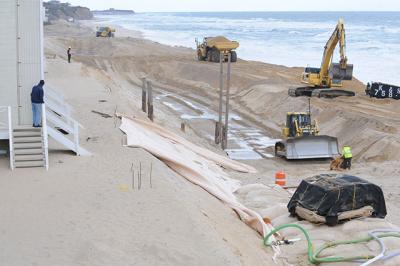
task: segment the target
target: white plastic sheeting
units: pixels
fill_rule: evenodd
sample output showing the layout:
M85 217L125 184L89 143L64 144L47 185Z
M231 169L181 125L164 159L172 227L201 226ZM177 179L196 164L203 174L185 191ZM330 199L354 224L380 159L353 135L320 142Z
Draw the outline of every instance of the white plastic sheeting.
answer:
M238 201L234 193L241 186L239 181L232 179L225 173L221 167L226 168L245 173L255 173L256 171L253 167L237 162L200 147L169 131L153 123L137 119L129 119L122 116L122 124L120 128L127 136L127 145L131 147L139 147L146 150L164 162L173 170L191 182L201 187L219 199L226 204L236 212L244 222L265 236L273 227L269 224L265 223L262 217L256 212L246 207Z

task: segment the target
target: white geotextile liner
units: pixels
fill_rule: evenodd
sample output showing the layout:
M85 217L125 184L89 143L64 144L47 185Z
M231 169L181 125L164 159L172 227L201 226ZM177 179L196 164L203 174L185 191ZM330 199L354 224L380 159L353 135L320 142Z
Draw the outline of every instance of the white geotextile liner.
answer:
M241 186L239 181L232 179L225 173L221 167L226 168L245 173L255 173L256 171L253 167L240 163L214 153L198 146L173 133L166 130L156 124L134 118L130 119L122 117L122 123L120 128L127 136L127 145L133 147L139 147L148 151L168 165L173 170L191 182L201 187L222 201L238 213L241 219L247 224L265 236L272 229L271 225L265 223L262 217L256 212L246 207L238 201L234 193Z

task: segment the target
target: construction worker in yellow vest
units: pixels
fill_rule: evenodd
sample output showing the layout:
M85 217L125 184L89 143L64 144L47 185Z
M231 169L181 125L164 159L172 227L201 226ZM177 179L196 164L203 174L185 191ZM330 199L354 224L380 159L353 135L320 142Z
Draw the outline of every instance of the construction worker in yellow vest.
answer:
M351 147L349 146L344 146L342 150L342 157L343 161L342 166L343 169L351 169L352 154Z

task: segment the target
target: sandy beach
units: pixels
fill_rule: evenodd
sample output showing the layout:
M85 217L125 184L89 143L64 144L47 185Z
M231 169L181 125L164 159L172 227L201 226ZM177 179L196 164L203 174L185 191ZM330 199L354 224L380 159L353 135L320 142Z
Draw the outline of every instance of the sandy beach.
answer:
M0 159L0 177L0 233L0 265L273 265L273 250L263 246L261 236L240 221L233 211L203 189L187 181L145 150L123 147L127 137L118 129L121 121L113 116L117 112L147 120L141 109L141 78L145 76L152 81L155 89L154 122L198 145L225 156L224 152L213 144L213 122L195 117L215 114L218 104L218 64L196 61L194 49L167 46L143 39L140 33L117 27L116 38L95 38L92 23L73 24L61 22L45 27L46 83L62 94L74 109L74 117L84 126L80 138L83 147L93 154L88 157L77 157L54 142L50 142L50 170L36 169L19 169L13 172L8 171L6 159ZM396 101L372 99L364 95L364 84L354 79L344 85L356 91L357 97L332 99L312 99L312 114L318 121L323 134L338 136L340 145L348 144L352 146L355 155L353 168L348 172L381 186L385 194L388 213L385 222L400 225L400 186L397 179L400 174L398 152L400 145L400 120L398 116L400 107ZM272 140L280 138L280 130L288 111L307 111L309 101L305 98L292 98L287 95L287 89L298 84L303 68L293 68L252 61L240 60L232 66L232 88L231 105L233 114L237 117L232 123L239 128L245 128ZM240 181L245 185L256 184L273 185L275 171L284 170L288 177L288 185L296 187L303 178L329 172L329 161L311 161L291 162L272 157L273 147L262 148L261 158L240 161L256 168L259 173L247 174L226 170L229 176ZM291 257L278 261L276 265L308 265L305 245L299 245ZM269 206L287 204L288 195L275 196L263 195L263 201ZM132 169L143 168L142 190L132 189ZM238 197L256 209L256 197L251 201L246 191L238 191ZM328 235L339 233L344 237L349 234L348 228L342 226L333 231L323 231ZM73 50L72 64L66 63L66 49L70 45ZM326 228L312 227L315 237ZM232 148L242 148L237 142L231 141ZM239 129L235 138L240 139L244 131ZM182 121L186 124L186 132L180 130ZM151 187L149 176L150 166L153 174ZM110 115L110 119L102 117L98 112ZM246 145L254 145L251 138Z

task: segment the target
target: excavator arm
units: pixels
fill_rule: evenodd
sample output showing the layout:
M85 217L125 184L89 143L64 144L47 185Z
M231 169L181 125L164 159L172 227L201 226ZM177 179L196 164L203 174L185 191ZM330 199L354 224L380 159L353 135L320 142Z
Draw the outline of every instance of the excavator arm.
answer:
M342 87L342 80L351 80L353 73L353 65L349 64L346 54L346 36L345 32L344 21L340 19L335 29L325 45L321 64L320 68L313 68L307 67L302 75L301 82L307 84L307 87L290 88L288 92L290 96L296 97L300 96L317 97L323 97L332 98L342 96L355 96L355 92L338 89L330 89L333 87ZM340 50L340 63L332 63L335 49L339 43Z
M330 77L329 75L330 69L332 65L332 60L335 49L338 43L340 47L340 69L347 70L346 42L346 37L345 32L344 23L342 19L340 19L334 31L329 39L326 44L322 60L320 72L321 84L325 81L327 85L331 82L329 82ZM336 65L338 64L333 64Z

